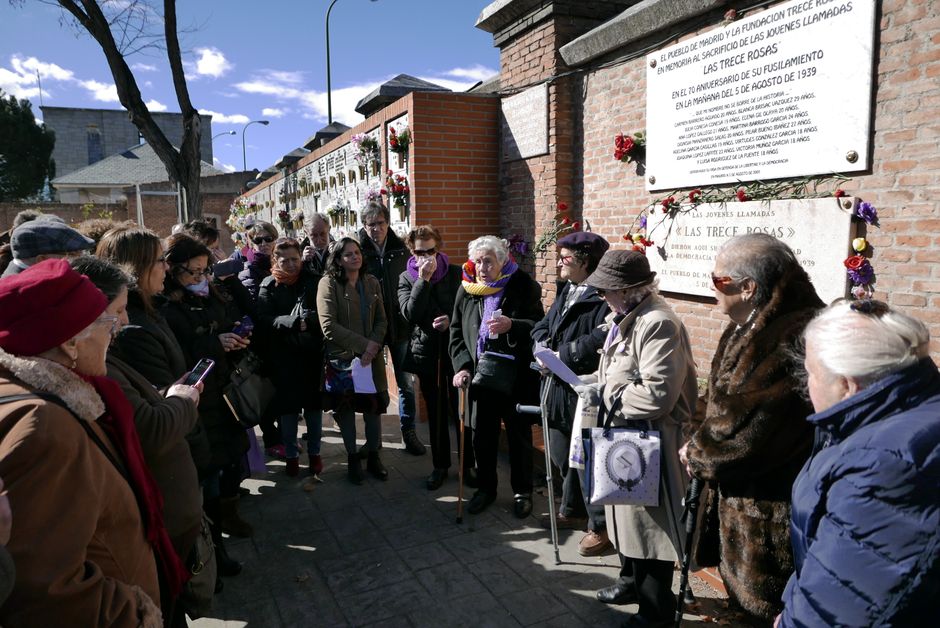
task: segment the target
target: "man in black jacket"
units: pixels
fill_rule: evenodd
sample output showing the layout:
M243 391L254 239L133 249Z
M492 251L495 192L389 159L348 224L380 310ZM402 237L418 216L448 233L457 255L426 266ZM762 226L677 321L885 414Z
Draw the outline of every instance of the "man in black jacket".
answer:
M321 276L325 274L325 267L330 245L333 239L330 233L331 225L328 216L322 213L315 213L306 227L306 237L301 244L302 248L302 254L305 266L311 273Z
M561 361L579 375L594 373L600 364L598 350L602 347L605 335L599 328L610 310L595 288L582 283L593 271L610 244L600 236L589 232L572 232L557 241L559 278L564 283L548 313L533 329L532 335L537 347L546 347L556 353ZM547 371L542 380L543 411L548 412L550 453L554 465L560 469L562 478L562 500L557 518L559 528L583 529L585 510L588 517L588 532L579 544L579 552L584 556L600 555L611 545L607 535L604 506L589 506L583 498L578 470L568 468L568 456L577 395L569 385ZM551 525L547 518L542 524Z
M398 391L400 423L403 441L408 452L414 455L426 454L426 449L417 436L415 430L415 397L412 375L402 370L407 352L410 328L408 323L399 310L397 290L399 277L406 269L410 253L404 243L390 228L390 215L387 208L380 203L372 201L362 211L363 228L359 233L361 246L364 257L366 272L376 277L382 286L384 304L388 324L386 342L390 352Z

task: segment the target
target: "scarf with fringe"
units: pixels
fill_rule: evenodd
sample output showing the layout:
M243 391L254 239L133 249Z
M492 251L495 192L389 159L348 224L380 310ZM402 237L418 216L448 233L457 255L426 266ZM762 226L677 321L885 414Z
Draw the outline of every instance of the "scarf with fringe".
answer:
M477 278L476 273L475 264L470 259L462 266L462 286L467 293L474 296L490 296L502 291L505 287L514 272L518 269L518 265L510 255L502 267L500 276L493 282L483 282Z

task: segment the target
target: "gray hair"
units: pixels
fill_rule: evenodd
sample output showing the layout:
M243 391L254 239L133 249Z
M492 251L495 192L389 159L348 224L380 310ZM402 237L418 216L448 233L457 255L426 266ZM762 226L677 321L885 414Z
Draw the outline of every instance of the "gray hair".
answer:
M822 310L808 325L804 333L805 342L812 345L813 355L824 370L832 375L854 378L864 388L882 377L910 366L928 355L930 335L924 324L917 319L893 309L878 301L866 302L839 301ZM856 310L864 303L871 303L874 309L871 314Z
M626 304L637 304L649 295L652 294L658 294L659 290L659 279L655 279L649 283L633 288L628 288L624 290L624 300Z
M750 278L756 283L754 303L758 308L769 302L774 287L787 271L800 267L798 260L790 247L780 240L765 233L755 232L734 237L722 244L717 254L725 263L725 272L735 280Z
M507 241L494 235L485 235L475 239L468 244L468 257L472 258L475 252L480 251L493 253L500 264L504 264L509 255L509 245Z
M331 225L329 217L325 213L317 212L312 214L309 225L312 227L318 221L322 221L328 228L332 226Z

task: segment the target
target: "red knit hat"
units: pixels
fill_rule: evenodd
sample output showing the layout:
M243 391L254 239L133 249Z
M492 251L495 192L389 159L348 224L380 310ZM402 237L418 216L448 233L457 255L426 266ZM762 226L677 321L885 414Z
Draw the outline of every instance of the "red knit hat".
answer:
M87 277L78 273L64 259L50 259L34 265L20 273L0 280L0 348L9 353L21 356L37 355L55 347L72 338L91 324L108 306L108 299Z

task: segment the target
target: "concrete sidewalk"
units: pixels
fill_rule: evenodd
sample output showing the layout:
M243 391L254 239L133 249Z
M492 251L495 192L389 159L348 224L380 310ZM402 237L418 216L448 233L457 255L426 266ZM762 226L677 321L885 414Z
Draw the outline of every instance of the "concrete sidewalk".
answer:
M306 476L287 478L282 461L268 460L266 475L243 482L253 493L241 499L242 515L256 527L253 539L227 539L230 554L245 564L241 576L226 579L211 616L190 623L196 628L368 626L425 626L439 628L449 626L619 626L626 612L636 612L636 606L608 607L593 598L597 589L611 584L619 571L616 555L585 559L577 553L580 531L560 531L561 564L556 566L549 532L541 528L536 515L548 512L545 494L534 494L534 515L522 521L513 516L507 461L500 460L500 498L480 516L465 515L463 525L456 525L457 481L454 473L439 491L427 492L423 481L431 469L430 453L415 458L401 446L397 415L383 417L383 461L389 471L389 482L368 478L363 486L354 486L346 480L346 456L339 434L328 417L324 417L324 482L305 491ZM698 580L692 582L704 613L720 605L715 593ZM427 442L427 424L419 424L418 434ZM686 615L689 622L703 621L701 617Z

